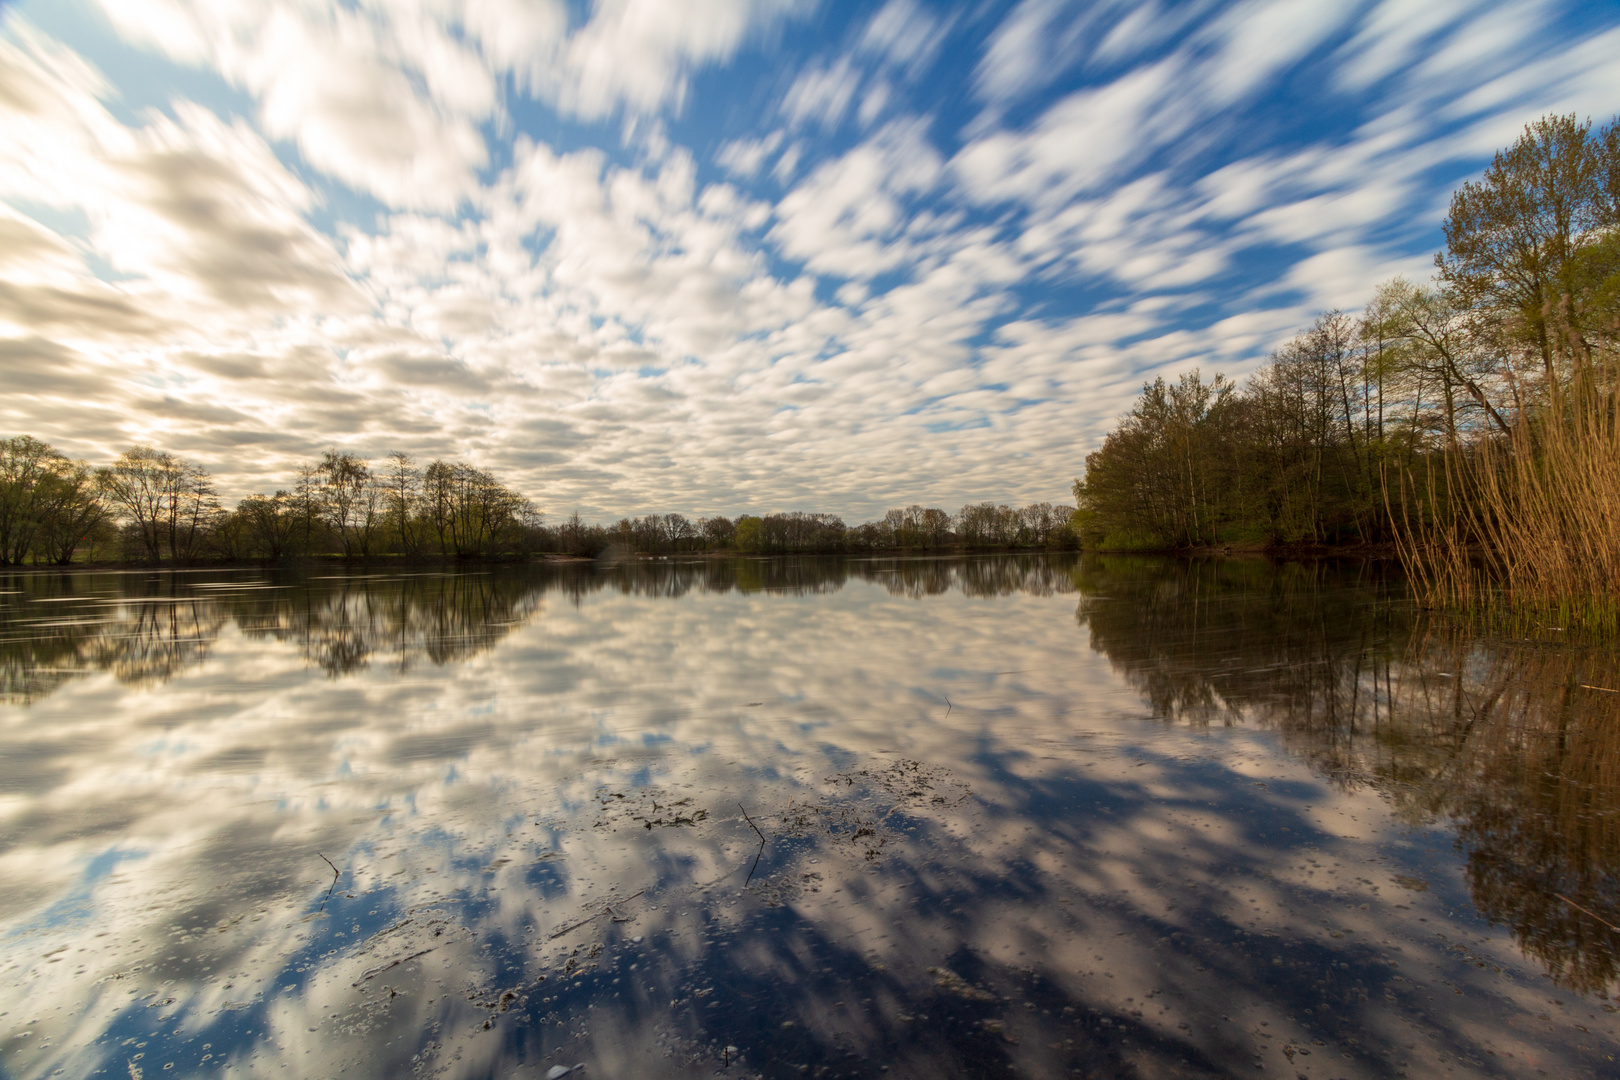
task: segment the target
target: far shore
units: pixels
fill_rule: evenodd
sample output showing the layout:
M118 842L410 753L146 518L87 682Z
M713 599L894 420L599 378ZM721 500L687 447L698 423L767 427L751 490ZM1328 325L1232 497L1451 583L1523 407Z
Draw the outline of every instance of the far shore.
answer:
M1238 544L1189 548L1061 549L1026 547L973 548L958 546L931 548L897 548L860 551L741 552L733 550L658 553L605 551L597 556L549 552L490 556L392 555L348 556L336 553L271 560L198 559L183 563L108 560L88 561L65 564L30 564L0 567L0 574L39 574L93 572L178 571L249 569L341 568L356 570L534 565L563 565L705 559L818 557L883 558L918 558L1045 554L1140 556L1204 559L1215 558L1261 558L1304 561L1339 558L1393 560L1398 556L1393 544L1315 545Z

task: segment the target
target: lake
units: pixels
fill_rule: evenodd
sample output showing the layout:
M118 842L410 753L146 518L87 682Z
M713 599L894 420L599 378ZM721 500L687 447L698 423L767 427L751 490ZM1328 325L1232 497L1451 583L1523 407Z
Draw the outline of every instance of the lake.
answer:
M0 1074L9 1077L898 1077L1371 1077L1620 1075L1616 961L1620 940L1620 658L1541 628L1532 639L1487 638L1415 610L1388 564L1014 555L970 558L702 559L462 569L35 573L0 576Z

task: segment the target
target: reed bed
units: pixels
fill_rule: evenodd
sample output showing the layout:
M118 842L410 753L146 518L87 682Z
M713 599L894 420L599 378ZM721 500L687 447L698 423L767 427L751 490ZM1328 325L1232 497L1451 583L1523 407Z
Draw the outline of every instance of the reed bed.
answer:
M1420 601L1428 607L1461 611L1499 630L1526 635L1549 630L1606 638L1620 636L1620 399L1611 370L1602 379L1591 366L1540 409L1523 411L1508 432L1443 454L1421 483L1411 473L1400 477L1399 506L1393 508L1398 546Z

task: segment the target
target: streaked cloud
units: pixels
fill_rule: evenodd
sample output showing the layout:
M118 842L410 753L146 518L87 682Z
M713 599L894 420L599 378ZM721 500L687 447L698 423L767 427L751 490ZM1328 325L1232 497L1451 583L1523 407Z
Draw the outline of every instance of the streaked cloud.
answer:
M6 358L4 424L95 459L137 440L162 444L214 468L229 495L286 484L295 460L326 447L468 456L504 474L553 514L828 509L858 519L897 503L1056 499L1145 377L1198 365L1240 373L1323 307L1356 305L1385 274L1424 273L1449 191L1532 118L1554 108L1606 119L1620 109L1620 17L1561 2L1083 4L1038 0L987 6L894 0L879 8L779 1L601 0L579 10L555 0L371 0L342 6L290 0L24 0L0 23L0 349Z

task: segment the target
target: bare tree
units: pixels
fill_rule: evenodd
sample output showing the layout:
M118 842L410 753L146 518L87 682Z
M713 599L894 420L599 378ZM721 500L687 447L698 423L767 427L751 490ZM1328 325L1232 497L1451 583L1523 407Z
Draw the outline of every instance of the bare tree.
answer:
M149 560L156 562L166 556L177 563L192 559L209 528L221 514L212 480L206 470L173 455L139 445L123 452L113 465L97 472L98 481L107 497L126 516Z
M383 478L386 494L387 513L394 527L401 552L405 554L416 554L420 548L420 532L414 520L422 492L422 476L412 457L404 451L394 450L387 454L388 463Z
M724 548L731 543L735 530L735 524L727 517L717 516L700 519L698 528L705 546L712 549Z
M238 505L237 514L244 522L251 538L256 542L258 549L272 559L279 559L288 552L299 531L300 523L296 495L285 490L277 490L273 496L254 495L244 499Z
M384 495L379 485L375 484L367 462L348 451L327 450L315 468L320 481L319 494L320 510L328 525L337 533L346 554L369 555L373 538L384 512Z

